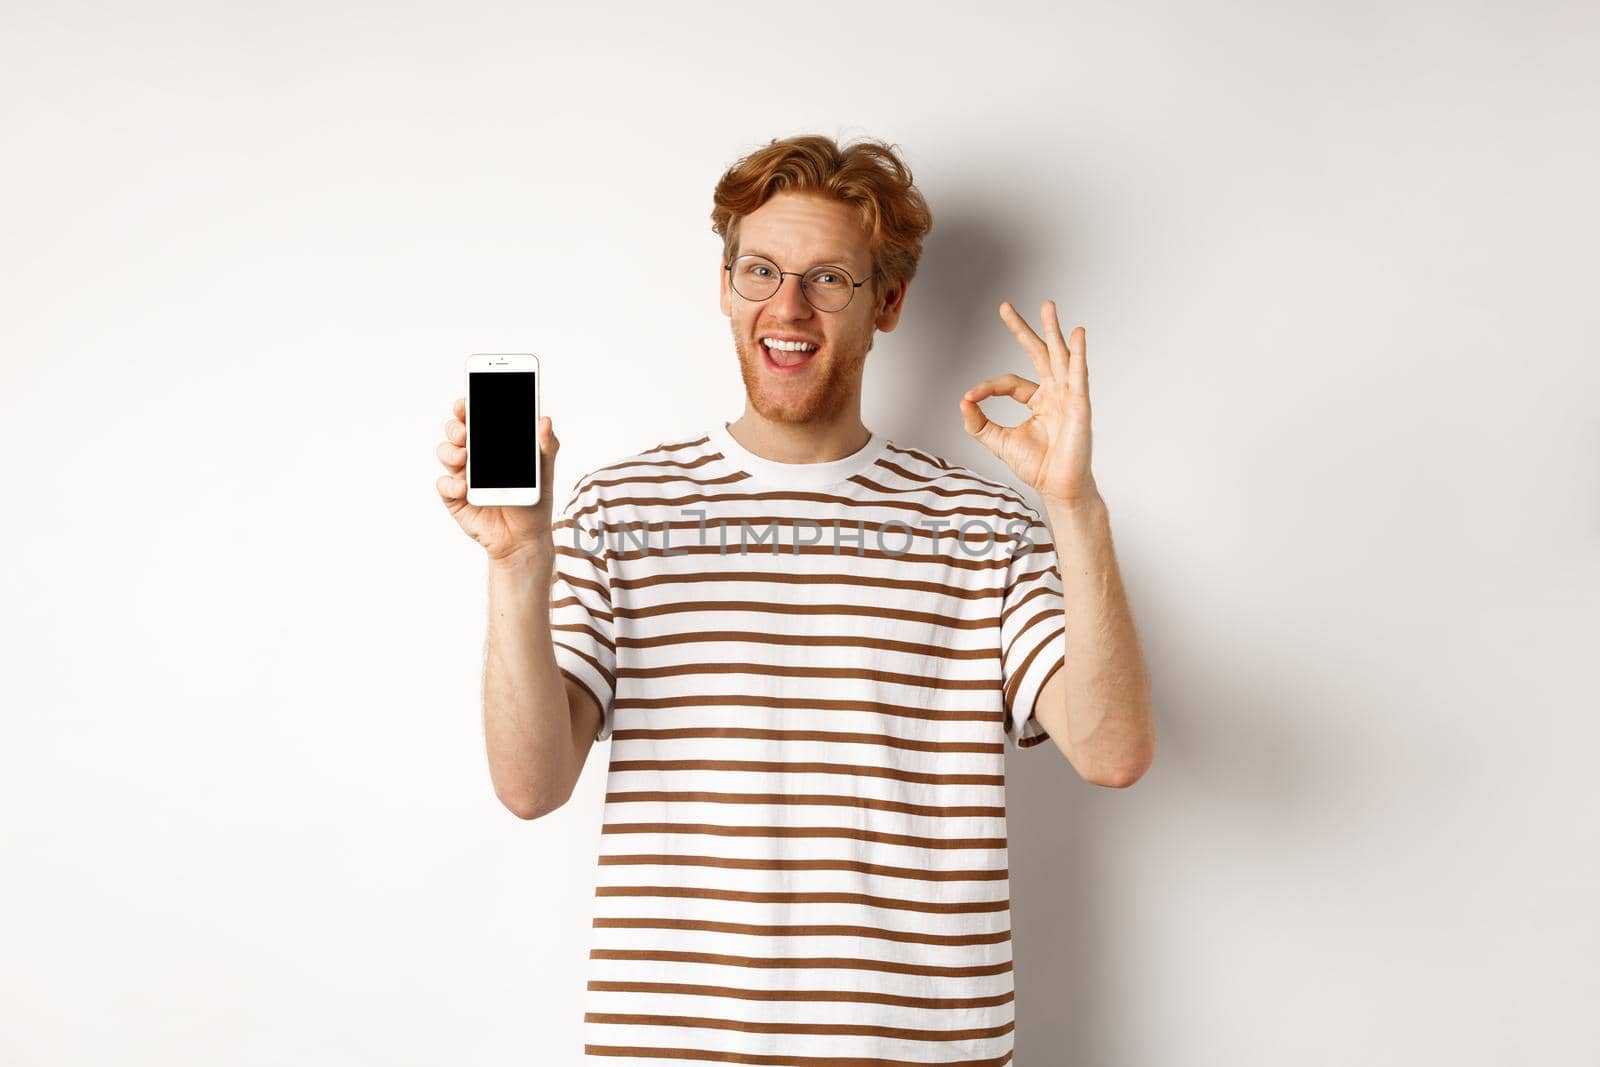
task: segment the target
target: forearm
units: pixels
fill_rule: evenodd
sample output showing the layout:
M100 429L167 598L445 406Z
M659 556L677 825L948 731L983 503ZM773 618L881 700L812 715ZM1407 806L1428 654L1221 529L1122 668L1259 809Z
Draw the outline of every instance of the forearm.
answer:
M1065 613L1065 662L1063 686L1069 748L1089 767L1113 769L1119 775L1141 776L1153 757L1154 735L1149 678L1137 630L1114 553L1108 509L1098 494L1076 506L1045 504L1062 578Z
M514 563L489 563L488 619L483 688L483 716L489 767L496 794L508 808L524 815L552 810L565 802L577 777L570 765L574 757L571 717L564 682L554 655L549 618L554 550Z

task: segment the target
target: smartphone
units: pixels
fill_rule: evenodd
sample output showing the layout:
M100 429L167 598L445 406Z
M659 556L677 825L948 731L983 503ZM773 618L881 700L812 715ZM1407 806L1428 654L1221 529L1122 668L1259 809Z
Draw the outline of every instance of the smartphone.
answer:
M539 364L534 354L471 354L466 362L467 502L476 506L536 505L541 498L540 469L537 434L540 407Z

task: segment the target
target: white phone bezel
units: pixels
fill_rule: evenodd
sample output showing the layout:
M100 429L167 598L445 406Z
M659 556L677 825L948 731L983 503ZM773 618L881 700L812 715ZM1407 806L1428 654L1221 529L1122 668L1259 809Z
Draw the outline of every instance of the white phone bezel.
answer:
M467 502L475 506L531 506L540 502L543 486L489 488L471 487L471 374L533 371L536 375L533 418L535 426L535 447L537 452L537 429L543 392L538 357L529 353L477 353L469 356L466 362L466 400L467 456L466 462ZM537 473L542 474L542 456L535 455Z

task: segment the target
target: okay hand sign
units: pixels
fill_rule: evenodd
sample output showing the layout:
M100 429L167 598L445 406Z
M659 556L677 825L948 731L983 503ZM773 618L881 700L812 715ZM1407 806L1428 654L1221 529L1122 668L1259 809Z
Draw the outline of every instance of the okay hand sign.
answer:
M959 400L966 431L998 456L1049 505L1076 507L1099 497L1090 467L1091 436L1086 355L1086 330L1078 325L1067 340L1061 333L1054 300L1044 303L1041 312L1046 338L1042 340L1008 301L1000 305L1000 316L1030 358L1039 378L1037 383L1012 372L977 384ZM1029 416L1016 426L1007 427L988 420L978 403L990 396L1009 396L1029 407Z

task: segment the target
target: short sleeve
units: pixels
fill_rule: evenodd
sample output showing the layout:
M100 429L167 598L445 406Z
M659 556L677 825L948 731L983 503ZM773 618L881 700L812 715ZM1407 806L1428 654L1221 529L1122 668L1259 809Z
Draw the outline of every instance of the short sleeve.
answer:
M1065 627L1061 577L1051 531L1034 508L1030 508L1009 529L1017 538L1011 551L1002 606L1000 631L1006 735L1018 749L1039 745L1050 737L1034 714L1037 697L1047 681L1065 665Z
M615 643L608 558L601 524L602 504L591 478L584 478L552 527L555 555L549 610L554 655L562 675L586 689L594 698L603 716L595 741L608 739L613 730L615 685Z

